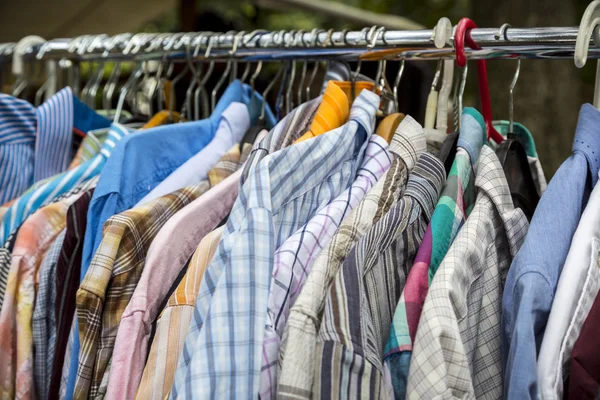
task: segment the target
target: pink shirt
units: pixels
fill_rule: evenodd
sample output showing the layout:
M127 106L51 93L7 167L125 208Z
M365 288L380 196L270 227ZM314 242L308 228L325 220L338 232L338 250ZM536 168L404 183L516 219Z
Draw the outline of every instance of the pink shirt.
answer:
M144 370L152 324L161 311L160 307L181 270L204 236L211 232L228 214L237 198L240 178L242 170L238 170L177 213L164 225L153 241L147 255L143 273L132 297L124 312L117 334L108 384L107 399L130 399L134 398Z

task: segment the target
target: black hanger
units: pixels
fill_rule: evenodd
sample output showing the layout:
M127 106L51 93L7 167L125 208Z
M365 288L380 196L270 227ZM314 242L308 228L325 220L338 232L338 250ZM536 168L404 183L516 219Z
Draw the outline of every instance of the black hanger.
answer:
M438 157L444 164L447 173L449 173L455 159L457 150L457 146L459 134L455 132L447 135L446 138L442 144L438 153Z
M509 134L507 139L500 144L497 148L496 153L501 163L511 192L511 196L515 207L521 208L530 222L539 201L539 197L530 167L525 149L519 141L515 139L514 134Z

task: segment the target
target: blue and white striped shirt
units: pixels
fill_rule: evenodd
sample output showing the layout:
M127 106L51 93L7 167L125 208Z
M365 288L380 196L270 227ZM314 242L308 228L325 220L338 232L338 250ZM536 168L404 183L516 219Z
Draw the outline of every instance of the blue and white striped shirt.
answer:
M0 205L17 197L35 183L65 171L69 164L72 154L72 137L74 129L86 132L91 129L108 127L111 122L97 114L74 97L71 89L67 87L58 92L37 109L26 101L0 93Z
M194 315L175 377L171 398L254 398L258 396L259 382L262 360L262 349L270 284L275 250L298 229L308 222L313 216L352 184L362 160L369 137L373 131L380 96L365 89L354 102L348 124L312 139L304 141L264 157L249 174L240 190L215 256L209 265L202 281Z

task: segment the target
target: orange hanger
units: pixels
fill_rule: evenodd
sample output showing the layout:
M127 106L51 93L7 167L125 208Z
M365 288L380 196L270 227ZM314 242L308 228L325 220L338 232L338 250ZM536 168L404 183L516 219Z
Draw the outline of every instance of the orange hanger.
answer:
M502 135L493 127L491 106L486 65L486 60L477 60L478 73L480 96L482 112L487 130L487 138L493 140L497 143L501 143L504 139ZM456 27L455 40L456 59L458 67L464 67L467 63L465 52L465 39L471 49L478 50L482 48L471 38L470 30L477 27L473 20L467 18L462 18Z

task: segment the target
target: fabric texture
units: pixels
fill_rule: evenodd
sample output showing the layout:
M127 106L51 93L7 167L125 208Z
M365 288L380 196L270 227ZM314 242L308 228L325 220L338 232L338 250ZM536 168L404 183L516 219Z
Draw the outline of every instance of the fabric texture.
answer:
M579 332L597 294L598 289L597 285L590 286L590 274L597 275L598 242L600 238L600 186L596 185L593 190L574 234L568 254L559 279L538 358L537 368L539 396L545 399L561 399L563 395L563 379L569 374L563 375L563 371L568 365L574 341L570 338L567 345L567 331ZM579 308L579 326L573 326L576 312ZM583 286L589 286L586 291Z
M56 287L55 282L56 270L56 266L62 247L65 235L65 230L63 229L49 249L39 269L39 286L36 295L32 322L34 357L34 380L36 397L47 400L53 362L56 336L56 316L55 312L56 298Z
M513 399L537 398L537 358L548 319L559 277L570 247L572 238L592 189L597 181L600 168L600 136L597 131L600 121L600 111L586 103L581 109L573 146L573 153L559 168L541 198L531 222L527 237L509 270L503 297L502 313L504 369L505 379L504 393L506 398Z
M109 128L105 128L87 132L86 136L81 143L73 159L69 165L68 169L73 169L90 160L100 153L103 143L108 136Z
M36 182L43 180L66 170L71 160L73 128L86 132L90 129L107 127L111 122L96 114L74 97L71 89L67 87L58 92L40 106L36 108L26 101L0 93L0 205L17 197Z
M56 296L55 308L56 324L56 336L54 349L55 355L53 361L47 398L52 400L65 397L58 394L63 376L62 370L65 364L69 365L68 358L71 352L66 349L73 324L73 320L76 304L76 293L79 286L79 275L84 234L87 218L87 210L93 194L93 188L82 194L67 210L65 234L60 254L56 264L55 284ZM64 374L65 379L69 374Z
M329 288L339 268L355 243L394 205L404 192L409 174L419 158L426 150L426 141L422 127L410 116L406 116L399 126L388 151L396 157L389 169L359 204L342 223L327 246L321 252L314 262L312 269L295 303L292 307L284 333L279 353L277 398L305 398L311 395L315 361L315 353L306 350L315 347L322 314Z
M446 179L446 173L442 162L431 154L425 153L419 159L410 175L403 197L364 235L350 252L337 274L328 295L316 345L315 374L311 398L338 398L342 399L358 396L364 398L386 398L387 391L384 378L383 351L395 308L414 258Z
M245 133L250 127L250 117L247 106L243 103L233 102L222 113L220 121L214 137L206 147L193 156L174 171L161 182L149 193L140 200L137 205L142 205L147 203L152 200L190 185L196 184L207 179L210 170L231 147L239 142Z
M478 190L478 197L472 212L454 241L434 277L426 299L416 336L408 381L407 394L408 399L440 398L501 399L503 394L501 339L501 303L503 286L511 261L521 245L527 233L528 221L522 210L514 207L507 181L500 162L491 148L484 146L479 157L475 184Z
M152 399L161 400L167 398L172 386L178 360L183 350L183 346L188 329L192 320L196 300L204 273L215 253L225 227L221 226L204 237L192 256L188 270L174 292L169 298L166 306L162 311L158 319L155 334L135 399Z
M144 269L130 301L123 314L115 343L115 362L109 378L108 397L114 399L120 398L129 399L134 397L144 369L152 323L160 313L159 307L168 296L168 291L200 241L224 219L230 211L237 197L241 171L239 169L250 153L252 147L246 143L241 154L238 145L234 145L230 150L208 174L208 179L200 184L200 196L169 219L157 234L148 250Z
M108 377L114 345L121 317L130 300L142 273L148 250L156 234L173 215L199 196L201 192L198 184L159 198L143 206L128 210L109 219L104 226L102 241L83 280L77 291L76 308L81 344L73 398L102 397L107 393Z
M66 214L69 206L69 200L51 205L39 210L26 221L21 227L14 246L3 307L0 313L0 367L0 398L35 398L33 339L32 323L36 289L38 285L38 270L45 254L56 237L64 227Z
M201 397L210 394L214 396L246 396L250 393L258 393L262 359L261 355L273 259L276 249L319 210L345 190L354 180L362 160L368 139L374 130L375 116L380 97L372 92L363 90L352 106L349 122L340 128L272 154L263 159L244 182L227 223L223 238L202 282L193 322L188 335L171 394L173 398L190 396ZM239 298L244 298L244 302L230 302L232 292Z
M18 227L8 238L4 243L0 249L0 311L1 311L8 280L12 259L12 252L18 231Z
M321 210L304 226L283 243L276 251L269 295L267 314L263 343L260 385L260 399L274 398L277 381L277 363L280 343L291 307L294 303L311 269L313 262L323 247L327 245L340 224L390 166L392 157L387 150L388 144L382 137L372 135L367 146L363 163L352 186Z
M385 359L393 380L395 396L400 400L405 398L411 354L422 308L431 282L440 264L471 211L476 200L475 177L474 169L486 136L486 130L483 118L477 111L471 108L465 108L462 115L461 129L456 150L456 154L445 185L411 269L399 302L395 310L394 319L385 348Z

